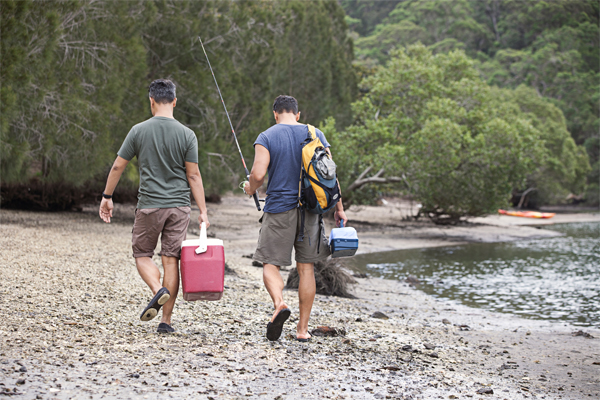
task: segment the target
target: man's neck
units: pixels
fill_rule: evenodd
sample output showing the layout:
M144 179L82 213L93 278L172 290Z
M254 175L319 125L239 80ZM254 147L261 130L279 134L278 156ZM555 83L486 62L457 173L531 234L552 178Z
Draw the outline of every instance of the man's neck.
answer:
M292 113L280 113L282 114L278 114L278 119L277 124L296 125L301 125L300 123L296 121L296 115Z
M164 117L174 119L173 112L173 107L156 107L153 116L156 117Z

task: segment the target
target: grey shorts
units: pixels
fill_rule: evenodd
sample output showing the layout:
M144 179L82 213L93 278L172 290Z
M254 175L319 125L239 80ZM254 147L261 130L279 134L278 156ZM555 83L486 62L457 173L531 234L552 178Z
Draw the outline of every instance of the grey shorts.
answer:
M303 242L297 240L301 224L300 209L296 208L282 213L264 213L261 219L262 223L260 231L257 249L253 256L253 260L278 266L288 266L292 264L291 259L292 248L295 248L295 261L302 263L312 263L326 259L331 254L326 240L324 227L319 225L319 215L305 211L305 225Z
M175 207L173 208L162 208L136 209L135 214L135 220L132 232L132 243L133 255L135 258L142 257L152 257L157 244L159 235L161 235L161 251L159 254L163 256L180 258L181 245L186 236L187 229L189 224L191 207Z

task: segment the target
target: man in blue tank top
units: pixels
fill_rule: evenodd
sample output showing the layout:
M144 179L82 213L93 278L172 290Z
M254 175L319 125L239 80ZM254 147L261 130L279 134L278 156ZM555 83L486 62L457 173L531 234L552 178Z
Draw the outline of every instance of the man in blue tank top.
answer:
M263 278L265 286L273 301L275 309L271 320L267 326L267 339L276 340L280 337L284 323L289 317L291 312L283 299L284 282L279 272L280 266L291 266L291 253L294 248L296 265L300 280L298 292L299 298L299 319L296 329L296 340L305 342L309 340L308 323L316 291L314 272L314 262L326 259L331 253L326 245L319 246L319 241L325 243L324 231L320 226L319 216L305 211L304 238L301 242L297 240L301 222L298 200L301 165L302 145L309 136L308 126L298 122L300 115L296 99L291 96L280 96L275 99L273 110L276 124L260 134L254 144L255 150L255 158L249 181L244 188L245 194L252 195L263 183L268 172L267 195L257 249L252 259L263 263ZM341 199L336 203L335 219L338 226L343 219L345 225L347 220ZM317 129L315 133L329 153L330 146L322 132Z

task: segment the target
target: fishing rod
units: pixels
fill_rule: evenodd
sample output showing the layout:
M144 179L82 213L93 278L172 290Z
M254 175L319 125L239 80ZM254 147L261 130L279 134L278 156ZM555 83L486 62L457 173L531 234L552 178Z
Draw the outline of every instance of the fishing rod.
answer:
M249 180L250 173L249 173L235 132L229 115L216 79L214 72L212 68L207 54L200 36L197 36L200 42L211 72L219 94L222 103L229 122L234 139L241 158L246 175L247 179ZM257 193L256 191L253 195L254 200L258 211L262 211L261 210Z

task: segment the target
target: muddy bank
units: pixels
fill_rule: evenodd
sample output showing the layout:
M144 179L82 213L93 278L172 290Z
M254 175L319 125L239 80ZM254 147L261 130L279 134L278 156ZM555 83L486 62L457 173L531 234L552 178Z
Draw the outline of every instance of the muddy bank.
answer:
M0 305L3 317L0 335L0 393L28 399L39 398L266 398L296 399L311 398L372 398L423 399L433 398L562 399L597 398L600 394L600 340L571 335L578 329L488 313L438 301L399 282L363 278L355 288L356 300L317 296L311 320L311 329L324 324L346 330L346 336L314 339L309 345L293 341L294 323L288 323L281 340L272 344L263 337L272 306L261 280L261 269L250 266L251 260L243 257L254 250L259 227L258 214L244 198L231 198L216 206L210 205L211 232L225 240L227 263L236 273L226 276L226 293L220 302L177 302L173 323L178 334L162 335L155 333L157 322L141 323L138 316L151 294L135 271L130 246L133 207L118 206L113 225L102 224L92 207L83 213L47 214L0 210ZM298 306L295 291L285 293L296 319ZM385 314L388 319L373 318L376 311ZM367 230L360 226L362 240ZM586 331L599 338L598 331Z

